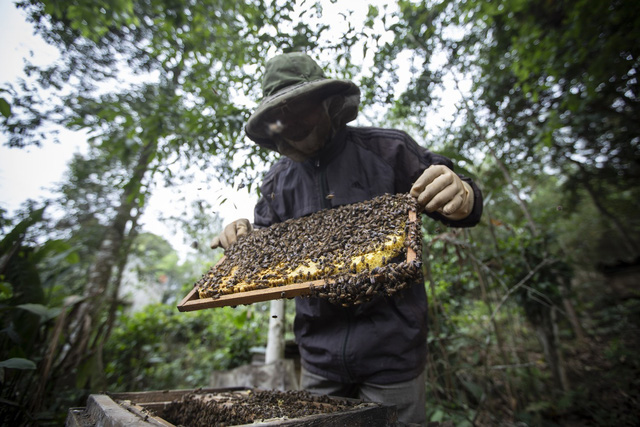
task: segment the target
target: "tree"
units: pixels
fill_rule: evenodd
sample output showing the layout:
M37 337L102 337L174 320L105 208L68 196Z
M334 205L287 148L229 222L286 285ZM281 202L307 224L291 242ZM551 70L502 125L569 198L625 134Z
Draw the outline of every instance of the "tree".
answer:
M475 1L452 2L448 1L400 2L402 20L394 27L400 37L378 52L377 72L394 72L387 65L402 51L412 51L417 70L406 91L396 99L395 112L420 124L429 118L426 114L434 98L430 95L450 70L456 72L459 80L467 79L473 82L470 103L462 109L473 114L461 130L459 146L471 150L481 144L503 163L523 190L524 174L562 173L564 187L574 195L588 194L624 245L630 259L637 251L638 224L629 213L629 201L636 198L640 154L637 117L639 112L638 79L639 55L637 42L640 15L633 1L599 2L581 1L577 3L518 1L491 3ZM372 84L372 91L386 93L383 88ZM442 65L443 54L449 60Z
M438 95L446 85L459 92L456 114L445 121L442 132L425 133L432 148L450 155L477 179L487 195L485 206L486 228L470 230L471 242L458 241L451 233L437 233L427 244L444 245L448 252L442 257L433 256L431 261L451 265L450 255L461 264L472 267L493 322L506 301L515 296L520 309L537 332L550 369L559 386L553 389L557 393L563 380L558 313L562 312L571 321L571 264L592 270L589 260L604 262L634 259L638 254L637 186L639 161L638 138L638 10L633 2L550 2L516 1L493 2L444 0L419 2L401 1L397 23L391 25L398 37L378 50L373 76L388 75L398 79L396 57L409 58L414 71L405 91L397 94L395 86L380 84L372 77L366 99L393 102L388 119L412 128L428 128L429 119L437 108ZM601 241L587 258L584 250L575 251L560 244L568 234L559 224L571 221L575 221L570 231ZM514 325L497 323L493 327L503 366L520 363L518 354L508 355L502 327L521 335ZM510 375L503 380L505 408L520 408L530 397L517 396ZM486 388L478 394L462 380L459 386L479 401ZM451 278L452 286L463 282L466 269ZM447 304L455 306L460 294L451 290ZM445 364L451 355L444 352L439 362ZM597 217L580 217L576 213L593 214ZM550 184L556 194L547 198ZM443 388L447 391L457 377ZM573 327L579 336L579 324Z
M482 7L476 15L487 30L491 31L495 42L487 49L487 57L510 73L488 73L489 61L483 64L485 79L478 84L486 94L486 105L494 112L513 119L504 126L509 135L529 135L522 140L527 151L563 173L567 179L565 186L575 193L577 188L583 188L604 217L610 221L627 250L633 254L638 253L637 222L629 222L625 209L618 206L633 197L640 171L640 142L637 118L640 108L639 86L636 77L640 67L639 51L635 40L639 34L640 13L632 2L594 3L582 1L575 4L556 3L552 4L529 3L511 4L503 11ZM511 94L500 90L510 88Z

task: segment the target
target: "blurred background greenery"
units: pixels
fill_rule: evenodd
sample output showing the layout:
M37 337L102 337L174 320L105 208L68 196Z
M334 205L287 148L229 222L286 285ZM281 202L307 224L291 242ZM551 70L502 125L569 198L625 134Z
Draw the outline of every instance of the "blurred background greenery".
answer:
M640 160L639 68L640 10L634 1L404 1L373 3L357 10L338 1L251 1L115 0L101 1L22 0L16 3L40 36L61 52L57 62L43 67L26 62L24 78L0 86L0 108L5 149L20 150L64 141L55 129L86 131L89 137L87 152L73 156L64 180L48 200L28 200L15 213L0 207L0 417L9 425L60 424L70 406L83 406L89 392L134 391L207 386L210 372L249 363L252 347L265 345L269 309L263 304L180 314L174 306L221 254L208 249L207 242L221 230L220 205L231 201L201 197L162 217L192 248L178 252L167 239L143 229L141 222L150 197L161 187L182 188L201 171L233 188L256 195L262 172L276 157L245 141L242 126L260 96L261 65L268 56L297 49L315 55L331 77L352 78L362 89L362 112L356 124L403 128L424 146L451 157L463 174L473 177L485 194L485 212L480 226L459 231L425 220L424 271L430 302L430 320L427 411L430 421L449 421L459 425L636 425L639 404L638 319Z

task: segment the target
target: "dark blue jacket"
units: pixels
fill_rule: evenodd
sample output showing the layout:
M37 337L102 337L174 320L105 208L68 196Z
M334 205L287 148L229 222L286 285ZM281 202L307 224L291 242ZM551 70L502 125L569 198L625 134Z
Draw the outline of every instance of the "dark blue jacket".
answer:
M379 297L367 303L347 308L332 304L321 298L296 298L296 314L294 330L304 366L309 371L323 376L331 380L352 383L368 382L386 384L410 380L422 372L426 363L427 311L427 298L423 282L413 284L393 297ZM345 127L315 158L298 164L283 156L265 176L261 190L262 194L255 208L254 221L257 226L267 226L293 218L298 218L323 209L367 200L383 194L407 193L416 180L429 165L440 164L453 168L452 162L448 158L432 153L421 147L403 131L385 129ZM469 179L461 177L474 188L475 201L474 210L468 218L460 221L450 221L436 213L428 215L446 224L458 227L473 226L479 221L482 210L482 194Z

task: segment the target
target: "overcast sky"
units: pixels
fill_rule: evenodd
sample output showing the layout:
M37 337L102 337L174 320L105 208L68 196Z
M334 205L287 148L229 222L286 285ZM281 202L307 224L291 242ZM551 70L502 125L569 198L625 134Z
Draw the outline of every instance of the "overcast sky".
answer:
M65 135L65 145L48 144L41 148L11 149L5 146L6 139L5 135L0 136L0 206L10 211L14 211L28 198L39 199L53 183L60 181L66 168L66 164L74 152L80 149L84 144L84 139L70 133ZM26 22L22 13L18 11L10 0L0 0L0 56L2 64L0 68L0 83L15 82L22 73L25 56L37 64L47 64L57 57L56 51L34 35L31 26Z

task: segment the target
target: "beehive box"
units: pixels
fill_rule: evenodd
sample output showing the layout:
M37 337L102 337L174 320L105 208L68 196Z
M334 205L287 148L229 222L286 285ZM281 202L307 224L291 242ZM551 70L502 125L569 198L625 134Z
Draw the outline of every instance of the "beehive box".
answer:
M181 312L221 306L233 306L274 299L301 296L317 296L342 305L359 304L380 295L392 295L421 276L421 258L422 236L416 200L408 194L390 195L386 194L367 201L321 211L302 218L288 220L243 236L225 251L225 256L196 283L193 290L177 305Z
M240 426L244 425L279 426L397 426L397 412L395 406L364 402L358 400L315 395L302 391L289 391L285 392L237 388L239 389L212 389L157 391L93 395L89 397L86 408L73 408L69 410L66 425L72 427L82 427L98 425L119 426L172 426L181 425L193 427L204 426Z

